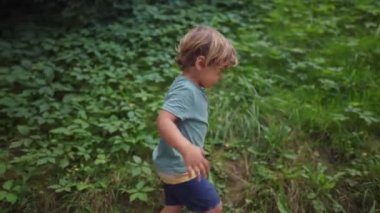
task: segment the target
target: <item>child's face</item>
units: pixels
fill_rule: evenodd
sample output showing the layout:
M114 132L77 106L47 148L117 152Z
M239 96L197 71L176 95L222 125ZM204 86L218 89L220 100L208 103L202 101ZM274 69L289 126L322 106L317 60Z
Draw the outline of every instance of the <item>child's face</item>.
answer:
M217 66L213 65L215 66L207 66L200 70L199 82L200 82L202 87L208 88L213 86L217 84L223 77L223 66Z
M222 79L223 75L223 72L226 67L226 65L205 65L205 59L203 56L199 56L196 62L196 67L198 72L197 77L198 75L198 81L200 85L201 86L207 88L211 87L218 83L218 81Z

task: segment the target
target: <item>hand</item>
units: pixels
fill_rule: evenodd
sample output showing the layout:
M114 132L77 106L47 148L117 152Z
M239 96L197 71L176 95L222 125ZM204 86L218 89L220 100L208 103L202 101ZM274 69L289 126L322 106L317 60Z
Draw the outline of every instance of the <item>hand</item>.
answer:
M200 180L202 176L205 177L209 176L208 175L209 169L209 163L204 156L204 150L190 143L189 144L183 151L183 154L182 154L186 165L189 176L193 176L192 175L194 172L197 178L198 176L198 180Z

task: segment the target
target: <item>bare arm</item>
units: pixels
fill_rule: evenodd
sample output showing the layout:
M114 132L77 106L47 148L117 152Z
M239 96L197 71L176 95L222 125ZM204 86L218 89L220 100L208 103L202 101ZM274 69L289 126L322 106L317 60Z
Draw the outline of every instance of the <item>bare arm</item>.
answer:
M180 152L183 157L186 165L190 176L194 171L198 177L202 176L206 177L208 173L209 167L208 161L204 158L202 149L190 143L181 133L177 127L175 123L177 118L172 114L164 110L161 110L158 116L157 121L157 127L160 135L168 144L176 149Z
M166 111L162 110L161 110L157 119L157 126L160 136L171 146L178 150L182 155L185 151L187 146L191 145L191 144L181 133L177 127L175 123L175 122L177 118L172 114Z

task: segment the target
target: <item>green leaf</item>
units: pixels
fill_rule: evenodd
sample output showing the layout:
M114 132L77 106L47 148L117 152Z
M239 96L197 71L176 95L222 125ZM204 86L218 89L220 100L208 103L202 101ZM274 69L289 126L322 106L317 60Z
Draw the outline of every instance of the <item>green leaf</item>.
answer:
M143 161L142 160L139 156L134 155L133 158L134 162L138 164L139 164Z
M282 154L284 158L288 159L293 160L297 159L298 155L294 152L290 151L286 152L283 152Z
M60 128L57 128L50 130L50 133L57 134L69 135L71 134L71 130L67 129L69 128L62 127L58 127Z
M41 113L47 111L50 107L50 105L46 103L42 103L39 105L39 109Z
M67 158L63 158L60 162L60 167L62 168L66 168L69 164L69 160Z
M137 176L141 174L141 169L138 167L133 167L132 170L132 175L133 177Z
M148 201L148 198L146 193L137 193L137 198L138 196L139 200L146 202Z
M139 181L137 185L136 184L136 189L142 189L145 184L145 182L143 181Z
M12 108L17 107L18 103L19 102L17 102L13 99L10 97L4 97L0 99L0 105L6 106L10 108Z
M138 198L138 197L137 193L135 193L131 195L129 201L132 202Z
M151 173L152 173L150 168L148 167L142 167L142 171L146 174L149 175L151 175Z
M53 164L55 164L56 161L55 158L51 157L49 157L48 156L47 161Z
M311 200L316 198L317 196L317 194L313 192L311 192L307 194L307 198Z
M289 211L288 209L286 200L283 193L280 193L278 197L277 195L276 203L277 203L278 210L282 213L288 213Z
M80 110L78 113L80 117L80 118L85 119L87 119L87 116L85 111L84 110Z
M140 191L145 192L150 192L154 190L154 188L150 187L145 187Z
M3 188L9 191L10 191L13 185L13 180L9 180L7 181L3 184Z
M123 150L127 153L129 152L130 148L130 146L126 144L122 144L121 146Z
M85 189L89 188L89 185L85 183L80 183L76 185L77 189L80 191L84 190Z
M53 80L54 76L54 72L52 68L48 67L47 67L44 69L44 73L47 81L50 82Z
M23 67L28 69L32 67L32 62L30 60L24 59L21 61L21 64Z
M98 154L97 156L97 160L96 158L95 163L96 165L101 164L105 164L107 161L106 156L103 154Z
M30 128L27 126L22 125L18 125L17 128L20 134L26 136L24 135L28 135L30 131Z
M0 163L0 176L4 174L7 169L7 165L5 163L1 162Z
M7 201L13 204L17 201L17 195L13 193L7 193L6 198Z
M105 181L100 181L99 183L101 187L105 189L106 188L107 188L109 183Z
M0 201L5 200L7 193L6 191L0 190Z
M130 202L135 201L133 200L138 200L146 202L148 201L148 198L146 193L142 193L138 192L137 193L133 193L130 197Z
M138 192L138 190L136 189L131 189L126 191L131 194Z
M19 140L14 142L12 142L9 146L9 148L12 148L10 149L20 147L23 143L25 141L21 140Z

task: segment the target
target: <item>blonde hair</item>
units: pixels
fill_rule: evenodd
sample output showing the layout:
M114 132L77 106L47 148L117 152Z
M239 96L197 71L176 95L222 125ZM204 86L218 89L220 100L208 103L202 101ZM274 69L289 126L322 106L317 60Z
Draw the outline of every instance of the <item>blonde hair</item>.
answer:
M199 26L191 29L181 40L176 50L177 50L176 62L181 68L183 70L189 67L194 66L197 57L202 56L206 57L206 66L212 66L214 65L218 66L222 65L227 67L225 68L236 66L238 62L236 51L232 45L221 33L214 29L209 27L203 26Z

